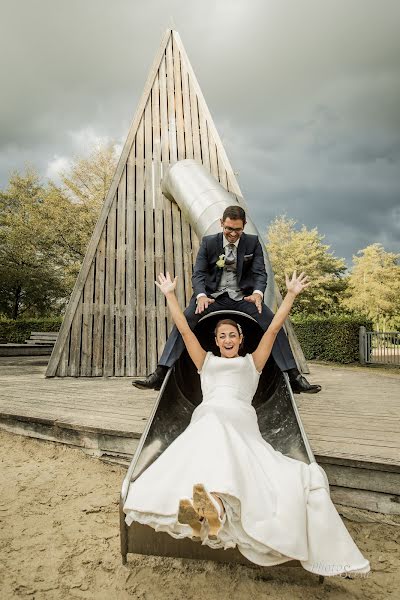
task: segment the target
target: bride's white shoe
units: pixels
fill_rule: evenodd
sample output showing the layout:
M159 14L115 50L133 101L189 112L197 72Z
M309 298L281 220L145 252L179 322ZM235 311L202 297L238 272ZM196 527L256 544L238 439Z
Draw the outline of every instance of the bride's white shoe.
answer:
M225 514L223 509L216 499L209 493L208 493L203 484L200 483L193 486L193 507L200 517L202 517L207 520L208 526L208 538L211 540L216 540L218 532L219 532L224 521Z
M186 524L190 526L193 532L192 539L194 541L201 541L201 530L203 525L203 521L198 513L195 509L190 498L182 498L179 503L178 518L178 522L182 524Z

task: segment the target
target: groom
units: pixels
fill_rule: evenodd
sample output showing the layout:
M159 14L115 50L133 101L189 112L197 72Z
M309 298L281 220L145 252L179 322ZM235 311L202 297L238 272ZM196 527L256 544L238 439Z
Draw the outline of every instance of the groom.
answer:
M202 314L220 310L237 310L251 315L260 325L265 332L273 317L273 312L262 302L267 282L267 277L261 245L256 235L248 235L243 232L246 221L245 211L238 205L226 207L221 220L222 232L214 235L205 236L202 241L195 264L192 279L194 293L187 308L184 313L191 329L195 327ZM273 347L272 355L279 368L288 374L293 393L318 393L322 386L311 384L299 373L285 333L281 328ZM176 362L184 348L183 340L175 326L167 341L156 370L145 379L131 382L139 389L159 389L169 368Z

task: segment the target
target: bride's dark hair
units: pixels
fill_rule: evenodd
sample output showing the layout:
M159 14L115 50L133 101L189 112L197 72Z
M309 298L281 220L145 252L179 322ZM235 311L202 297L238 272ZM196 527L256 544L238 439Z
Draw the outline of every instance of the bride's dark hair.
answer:
M219 327L222 325L226 324L235 327L239 334L239 335L243 336L243 332L242 328L240 324L231 319L223 319L219 321L218 321L214 330L214 334L216 338L217 336L217 332ZM244 341L244 337L243 337L238 349L242 349Z

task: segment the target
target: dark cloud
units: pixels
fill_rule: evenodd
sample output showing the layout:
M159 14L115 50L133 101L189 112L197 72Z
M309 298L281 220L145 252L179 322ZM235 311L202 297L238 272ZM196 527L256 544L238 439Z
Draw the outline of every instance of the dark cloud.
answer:
M285 213L308 227L318 227L336 254L350 261L353 253L371 243L381 241L388 250L400 250L400 43L399 38L400 6L397 0L350 0L346 2L311 0L212 0L196 1L83 0L3 0L0 28L1 109L0 114L0 184L6 185L11 169L22 169L25 163L35 164L43 176L56 174L73 155L85 153L97 139L112 139L123 142L155 53L165 28L172 24L179 31L250 208L262 231L277 214Z

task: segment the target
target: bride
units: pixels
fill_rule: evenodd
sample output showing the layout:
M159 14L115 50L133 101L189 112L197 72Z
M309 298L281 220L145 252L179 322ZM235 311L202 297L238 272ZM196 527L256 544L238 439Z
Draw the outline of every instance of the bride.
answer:
M299 560L304 568L319 575L366 574L371 568L355 544L330 499L328 481L324 471L315 461L308 465L277 452L263 439L259 429L255 410L251 404L262 370L270 356L273 344L296 298L309 284L303 272L299 277L295 271L291 279L286 276L287 294L255 351L239 357L243 336L239 323L229 319L218 321L215 331L215 341L220 357L204 350L189 326L174 293L177 277L172 281L169 274L160 274L156 284L166 297L169 310L200 376L203 399L194 411L189 426L130 486L124 509L128 526L135 521L167 533L176 538L188 537L214 548L236 548L249 560L259 565L272 566L294 559Z

